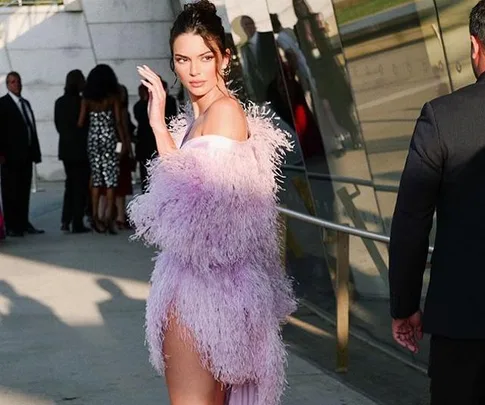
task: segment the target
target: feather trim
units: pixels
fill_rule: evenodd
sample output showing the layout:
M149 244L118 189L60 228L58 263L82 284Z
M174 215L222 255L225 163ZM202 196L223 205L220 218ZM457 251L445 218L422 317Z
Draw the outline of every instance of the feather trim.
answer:
M290 279L286 276L280 261L278 235L277 193L282 175L280 170L286 151L292 147L288 135L273 125L274 117L253 103L245 108L251 137L245 142L226 141L220 142L207 138L198 143L203 148L187 144L177 151L160 159L153 160L150 166L148 193L138 196L129 204L128 212L135 229L134 237L161 248L151 280L152 284L147 303L146 334L151 362L160 374L164 371L163 336L171 310L178 320L192 332L202 363L217 379L226 384L237 385L252 382L258 385L258 405L277 405L284 387L286 354L280 331L280 324L296 307ZM190 118L184 113L171 123L174 139L182 139Z

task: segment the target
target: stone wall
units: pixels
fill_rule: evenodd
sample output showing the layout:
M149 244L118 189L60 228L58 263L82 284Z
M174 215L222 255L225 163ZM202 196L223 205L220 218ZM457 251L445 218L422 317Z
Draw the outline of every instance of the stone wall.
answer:
M121 82L128 87L131 107L137 99L138 76L136 70L137 64L148 64L161 73L169 83L173 83L173 75L169 67L169 48L168 44L169 30L174 17L171 0L83 0L82 3L76 1L66 2L66 6L49 6L0 8L0 94L6 94L5 77L10 70L18 71L23 78L24 90L23 95L31 101L36 117L43 157L43 161L37 168L39 177L48 180L59 180L64 177L63 168L57 158L58 135L53 124L53 109L56 98L62 95L66 73L75 68L81 69L86 76L97 63L108 63L113 67Z

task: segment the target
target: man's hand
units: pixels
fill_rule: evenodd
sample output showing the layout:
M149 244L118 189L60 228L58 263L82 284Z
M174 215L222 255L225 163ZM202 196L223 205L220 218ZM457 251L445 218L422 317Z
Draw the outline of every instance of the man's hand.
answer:
M392 332L394 340L399 344L414 353L417 353L419 349L418 341L422 339L423 335L422 326L422 319L421 321L422 314L420 310L409 317L404 319L392 319Z

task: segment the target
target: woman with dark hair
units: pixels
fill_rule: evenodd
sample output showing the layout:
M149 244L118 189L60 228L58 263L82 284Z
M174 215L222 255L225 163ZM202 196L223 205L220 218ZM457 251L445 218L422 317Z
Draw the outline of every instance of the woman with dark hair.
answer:
M128 109L129 105L128 100L129 96L126 86L119 84L119 94L122 120L122 124L124 128L124 132L127 136L128 140L128 152L120 156L119 163L119 167L118 184L115 190L115 210L114 215L116 219L116 226L118 230L131 229L130 225L126 219L126 196L133 194L132 177L130 173L136 169L136 162L133 155L131 144L134 133L135 127L131 120ZM100 189L100 205L99 210L103 213L106 209L106 186ZM118 135L118 141L121 141L120 137Z
M119 165L119 157L117 151L117 132L121 140L121 156L129 151L128 139L123 125L118 80L113 70L108 65L100 64L91 70L88 76L83 99L78 124L82 128L89 116L88 144L88 154L91 168L93 224L94 229L98 232L104 232L109 231L110 234L116 234L113 223L113 219L115 196L115 189L118 185ZM106 187L106 213L104 218L100 218L98 213L100 187Z
M89 173L89 164L87 152L87 126L78 127L78 119L80 114L82 98L81 93L85 85L85 79L83 73L79 70L72 70L67 74L64 95L57 99L55 103L54 116L55 125L59 135L59 142L58 155L64 166L66 176L64 197L61 221L61 230L66 232L83 233L90 231L83 223L84 213L88 197Z
M126 196L133 194L132 178L131 173L135 170L136 166L131 145L135 129L135 126L131 120L129 109L129 97L127 88L123 85L120 85L120 98L122 121L125 133L128 139L128 153L126 153L120 157L120 170L119 174L118 185L115 191L116 219L116 224L119 230L129 229L129 225L126 220Z
M296 307L291 284L282 267L278 238L277 177L286 150L290 148L289 135L273 125L270 116L254 105L244 108L228 91L225 81L230 60L224 28L213 4L206 0L186 5L177 17L171 30L170 41L173 69L190 97L191 107L166 125L165 118L166 93L158 75L146 66L137 68L149 93L148 113L160 156L151 162L147 192L136 197L129 205L129 214L137 236L162 250L157 257L147 304L146 332L151 362L159 372L165 372L171 403L175 405L278 405L284 387L286 353L281 336L281 324Z

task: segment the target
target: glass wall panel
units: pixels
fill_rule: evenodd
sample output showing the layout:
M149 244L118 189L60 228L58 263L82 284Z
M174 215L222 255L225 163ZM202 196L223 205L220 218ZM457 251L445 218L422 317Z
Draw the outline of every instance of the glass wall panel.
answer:
M301 137L300 128L293 118L295 113L303 116L305 121L304 126L312 127L312 116L304 104L295 105L290 102L288 90L292 83L287 82L288 75L280 60L279 50L273 31L266 3L256 0L247 1L243 3L233 0L226 0L225 7L241 69L243 85L248 99L276 115L275 123L291 134L296 149L287 156L286 164L284 170L285 178L283 186L284 191L280 197L282 206L311 215L317 215L312 192L309 187L306 174L304 152L308 149L307 143L311 143L314 152L322 151L321 139L318 135L313 141L307 137ZM285 246L287 270L295 278L298 297L325 303L324 297L332 297L328 302L333 303L333 295L322 238L322 232L320 228L287 218L282 218L286 228Z
M453 91L474 82L475 78L471 65L470 52L469 27L469 15L471 10L477 2L476 0L462 0L458 2L449 0L435 0L437 7L443 42L446 53L451 79Z
M331 1L277 0L267 0L268 7L282 64L287 93L297 135L300 141L310 186L315 203L316 215L328 220L352 225L359 228L382 232L383 228L362 139L351 88L340 43L333 7ZM386 249L371 242L356 239L351 246L353 284L359 293L374 295L385 295L387 290L385 279L381 276L387 272ZM330 271L333 277L335 269L334 249L335 235L328 231L325 239Z
M440 36L440 29L433 0L408 1L360 0L334 0L336 15L362 131L373 181L381 191L377 193L380 210L384 220L385 229L388 233L394 207L397 188L415 123L424 102L450 91L449 74Z

